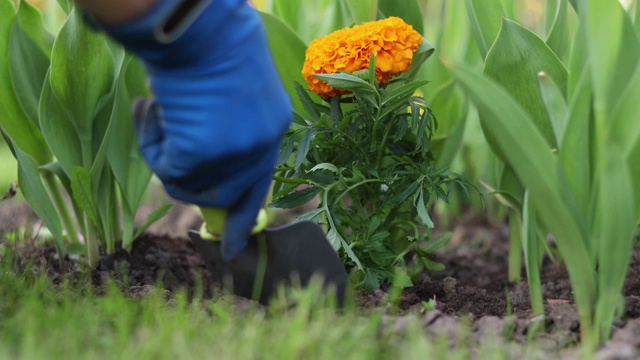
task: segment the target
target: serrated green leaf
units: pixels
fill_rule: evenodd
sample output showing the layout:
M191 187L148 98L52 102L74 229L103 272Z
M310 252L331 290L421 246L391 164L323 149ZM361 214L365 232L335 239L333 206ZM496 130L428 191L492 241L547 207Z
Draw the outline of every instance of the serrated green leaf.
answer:
M420 260L422 261L424 266L430 271L441 271L445 270L445 265L441 263L436 262L428 258L425 257Z
M411 196L415 193L417 188L420 183L419 181L413 181L408 187L401 191L394 190L395 195L389 198L386 207L393 208L403 203Z
M292 208L298 206L304 205L315 197L321 190L321 188L313 186L298 190L290 193L277 199L273 200L270 204L271 207L282 208Z
M422 248L425 252L429 253L433 253L447 244L450 240L452 236L452 232L445 232L437 235L432 239L426 242L426 244Z
M338 167L336 165L329 163L321 163L314 166L314 167L307 171L307 172L311 172L321 170L326 170L334 173L337 174L339 173Z
M315 74L314 76L330 85L330 86L341 89L365 94L372 94L376 91L374 87L366 81L359 78L353 75L346 73L336 73L332 74Z
M134 239L140 236L145 231L154 223L159 220L163 217L172 209L175 204L165 204L160 207L152 212L147 216L147 221L141 226L137 230L133 236Z
M312 210L301 215L297 217L297 220L302 221L306 220L313 221L319 224L320 220L321 219L318 219L323 213L326 210L323 208L318 208L313 210Z
M391 235L390 232L386 231L378 231L373 234L373 235L369 237L368 241L375 242L381 242L386 239ZM388 251L388 252L391 256L395 258L395 256L392 251Z
M342 249L347 255L349 259L355 263L358 269L363 270L362 264L359 259L345 240L334 228L331 228L327 235L327 239L336 251Z
M297 82L294 83L295 90L297 97L301 102L303 108L312 118L312 119L317 121L320 117L320 113L317 108L317 105L312 99L305 89Z
M415 93L418 88L429 83L426 79L422 81L413 81L394 89L386 96L384 98L382 102L382 106L385 107L380 116L382 118L391 112L396 111L399 107L403 107L407 106L408 99Z
M401 268L397 268L395 272L394 271L394 276L392 282L394 287L403 289L406 288L413 286L413 281L412 283L411 278L407 273L407 271Z
M371 268L369 268L365 270L364 281L363 279L365 289L370 290L376 289L380 287L380 282L383 276L378 270Z
M297 169L303 163L306 158L310 148L311 142L313 138L313 131L309 129L305 129L302 133L300 140L298 142L298 147L296 151L295 161L294 165L294 169Z
M432 221L425 204L424 200L423 191L425 190L422 190L417 193L417 200L416 209L419 217L424 225L431 229L434 227L433 221Z
M284 164L288 161L291 156L295 142L295 134L293 134L285 139L282 144L278 160L277 161L276 166L279 166Z

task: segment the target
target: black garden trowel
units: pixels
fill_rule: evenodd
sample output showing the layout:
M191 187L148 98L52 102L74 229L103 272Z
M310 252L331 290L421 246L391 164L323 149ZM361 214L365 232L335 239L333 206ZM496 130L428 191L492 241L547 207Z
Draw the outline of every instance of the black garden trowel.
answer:
M335 295L339 306L343 307L348 285L348 277L343 265L319 226L311 221L300 221L281 227L264 229L250 237L246 249L232 261L226 261L222 254L221 241L201 236L202 231L190 231L189 235L201 257L217 279L221 280L224 287L231 289L235 295L256 300L263 304L268 302L279 286L307 286L313 278L317 277L322 281L323 289Z

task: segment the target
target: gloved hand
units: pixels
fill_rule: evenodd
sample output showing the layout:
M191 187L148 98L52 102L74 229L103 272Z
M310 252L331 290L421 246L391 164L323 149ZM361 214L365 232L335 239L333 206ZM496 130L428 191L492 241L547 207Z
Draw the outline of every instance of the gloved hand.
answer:
M228 209L222 236L224 257L230 260L244 249L262 203L269 190L281 139L291 121L291 105L273 64L259 14L243 0L206 0L202 1L160 0L150 11L141 18L124 24L101 26L112 36L143 60L148 71L155 99L137 104L134 114L141 152L151 168L161 180L167 192L176 199L203 206ZM193 5L190 10L183 7Z

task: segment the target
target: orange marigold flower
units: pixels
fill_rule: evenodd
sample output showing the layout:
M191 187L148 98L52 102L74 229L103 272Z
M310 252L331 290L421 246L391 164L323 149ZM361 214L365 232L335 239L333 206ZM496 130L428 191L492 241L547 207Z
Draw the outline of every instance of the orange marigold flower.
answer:
M348 91L332 87L315 77L314 74L326 74L338 72L352 72L369 68L370 56L375 54L375 68L377 81L381 84L386 83L393 76L408 70L410 66L415 52L422 41L422 36L400 18L396 17L390 17L382 20L364 23L356 26L335 31L330 34L312 41L306 51L302 74L311 91L325 98L348 93Z

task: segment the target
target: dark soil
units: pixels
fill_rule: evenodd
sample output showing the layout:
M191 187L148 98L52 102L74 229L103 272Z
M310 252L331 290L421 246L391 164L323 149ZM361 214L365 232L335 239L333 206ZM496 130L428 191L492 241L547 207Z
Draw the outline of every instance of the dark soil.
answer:
M454 338L461 324L470 324L474 335L494 334L519 343L526 343L532 324L528 290L525 283L510 284L507 278L508 248L508 231L506 227L469 217L458 222L453 228L454 236L447 249L438 254L436 260L446 265L444 271L420 275L414 282L414 286L403 291L399 304L400 310L388 321L398 328L402 327L403 316L421 314L427 333ZM199 294L209 298L218 290L218 284L205 265L186 236L187 228L198 228L199 218L187 207L180 207L134 242L131 253L120 250L116 254L102 258L100 265L92 274L93 284L99 288L108 279L115 279L122 287L161 286L170 291L185 289L190 295ZM568 276L563 266L546 259L541 272L545 305L544 331L536 335L541 349L554 357L571 358L577 355L566 349L579 342L579 324L572 298ZM601 359L632 359L638 356L640 349L640 249L636 248L632 257L629 273L624 287L625 309L622 319L615 324L612 340L598 352ZM17 224L23 226L26 218L29 223L36 218L22 205L14 205L11 212L0 202L0 235ZM36 261L31 263L53 278L59 277L59 264L54 250L50 247L46 250L37 250ZM388 293L382 290L359 294L356 301L363 310L388 306ZM425 310L422 302L435 300L435 309ZM77 262L67 258L68 269L77 267ZM522 357L522 351L516 351L514 357ZM2 236L0 236L0 255L2 250ZM522 278L527 279L523 270Z

